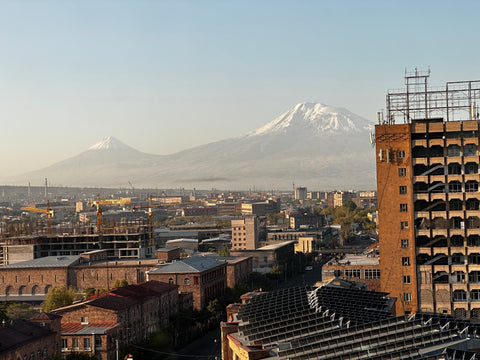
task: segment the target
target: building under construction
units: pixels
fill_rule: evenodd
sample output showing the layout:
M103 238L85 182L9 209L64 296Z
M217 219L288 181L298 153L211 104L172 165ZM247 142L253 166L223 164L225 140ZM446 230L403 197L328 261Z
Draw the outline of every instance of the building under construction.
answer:
M381 290L397 298L396 315L411 314L419 311L453 315L464 318L480 319L480 258L479 127L480 81L447 82L445 88L435 89L427 87L428 73L406 74L406 89L401 91L390 91L387 95L387 112L385 120L380 113L375 131L377 179L379 219Z
M49 227L38 227L31 224L19 223L20 224L11 223L2 227L0 241L0 264L5 265L27 260L48 256L77 255L94 250L106 250L109 259L139 259L155 257L155 249L153 239L153 227L150 221L146 219L138 219L134 221L108 224L104 224L100 227L83 224Z

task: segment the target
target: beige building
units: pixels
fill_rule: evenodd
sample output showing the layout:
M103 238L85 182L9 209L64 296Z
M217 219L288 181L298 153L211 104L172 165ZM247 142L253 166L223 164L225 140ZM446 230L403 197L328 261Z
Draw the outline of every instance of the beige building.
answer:
M257 216L245 216L244 218L231 220L232 238L232 250L253 250L257 248L259 243L259 235L260 231L259 226L259 220Z

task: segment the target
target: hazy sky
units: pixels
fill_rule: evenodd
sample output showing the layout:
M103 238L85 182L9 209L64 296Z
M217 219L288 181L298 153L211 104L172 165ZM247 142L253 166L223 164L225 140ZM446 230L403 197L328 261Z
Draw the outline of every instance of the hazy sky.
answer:
M448 81L480 79L479 1L359 1L244 0L146 1L138 0L86 1L0 0L0 164L3 175L35 170L80 153L109 134L142 152L167 154L198 145L247 133L267 123L299 102L308 101L344 107L374 122L377 111L385 107L385 95L388 89L403 88L405 70L431 68L430 86L443 86Z

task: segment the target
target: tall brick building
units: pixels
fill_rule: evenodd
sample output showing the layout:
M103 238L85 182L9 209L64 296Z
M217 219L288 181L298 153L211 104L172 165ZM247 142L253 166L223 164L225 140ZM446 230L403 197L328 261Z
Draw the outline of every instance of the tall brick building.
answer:
M479 180L479 127L480 81L449 82L442 90L430 90L427 86L428 75L416 72L406 76L406 90L402 92L388 92L387 97L387 112L385 121L379 113L379 124L375 129L380 253L381 290L397 298L396 313L400 315L423 311L450 314L466 318L480 318L480 194L478 190Z

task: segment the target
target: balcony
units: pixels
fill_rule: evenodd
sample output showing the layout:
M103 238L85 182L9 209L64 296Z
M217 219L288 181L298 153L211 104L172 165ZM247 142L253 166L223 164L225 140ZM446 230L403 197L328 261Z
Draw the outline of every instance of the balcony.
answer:
M465 181L480 181L480 177L478 173L476 174L465 174Z
M418 247L416 248L416 252L417 256L419 254L423 254L430 255L431 253L431 248L429 247Z
M449 271L449 265L434 265L434 269L433 272L435 273L443 271L447 273L449 273L450 269Z
M416 183L421 182L428 183L428 176L424 175L426 176L414 176L414 182Z
M428 219L429 217L429 212L427 211L417 211L419 212L415 212L415 218L423 218Z
M447 229L432 229L432 237L439 236L445 236L446 238L447 234ZM422 234L417 234L420 235L424 235Z
M447 164L456 163L457 163L461 164L462 162L462 156L448 156L447 159Z
M466 210L466 218L473 217L473 216L478 217L480 217L480 210Z
M464 255L465 255L465 247L461 246L463 247L456 246L452 246L451 248L451 252L452 254L455 253L460 253Z
M427 140L425 139L415 139L417 140L412 140L412 147L418 146L422 146L426 148L427 146Z
M447 182L456 181L462 182L463 178L462 180L462 175L456 174L450 174L452 175L448 175L447 180Z
M426 193L415 193L414 196L414 201L421 200L429 201L428 200L428 195L430 194Z
M465 234L465 230L463 229L452 229L450 230L450 234L451 236L455 235L459 235L463 236Z
M432 219L439 217L445 219L447 218L446 211L432 211L431 213Z
M418 229L417 232L417 236L430 236L430 230L428 229Z
M479 158L478 155L474 155L472 156L464 156L464 163L473 162L473 163L477 163L479 162ZM470 144L470 141L469 142Z
M433 247L433 256L436 257L438 255L443 255L448 256L448 248L446 247Z
M434 200L445 200L446 198L446 194L444 193L431 193L431 198L432 202Z
M464 214L463 210L451 210L453 211L449 211L449 216L450 218L454 217L458 217L463 218Z
M444 145L444 139L431 139L429 140L429 144L430 148L432 146L438 145L443 147Z
M480 228L473 228L471 229L467 229L467 236L472 235L480 235Z
M442 184L445 180L445 175L443 174L441 175L431 175L430 178L430 183L437 182L442 182Z
M428 164L428 158L424 157L420 157L416 158L413 158L413 165L421 164L426 165ZM442 164L444 164L443 161Z
M445 165L446 161L445 163L445 159L442 155L442 157L430 157L430 163L434 164L438 164Z
M456 145L460 146L462 145L461 143L461 139L455 138L449 138L447 139L446 140L446 146L448 147L450 145Z
M449 197L450 201L452 199L456 199L463 200L463 194L465 193L461 192L449 192L448 195L449 193Z

